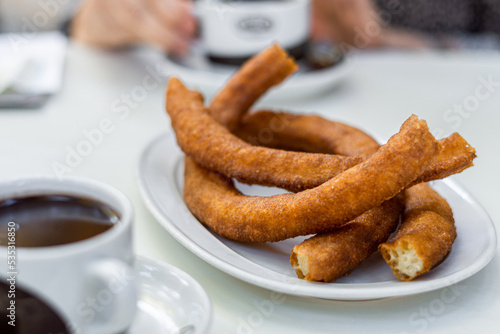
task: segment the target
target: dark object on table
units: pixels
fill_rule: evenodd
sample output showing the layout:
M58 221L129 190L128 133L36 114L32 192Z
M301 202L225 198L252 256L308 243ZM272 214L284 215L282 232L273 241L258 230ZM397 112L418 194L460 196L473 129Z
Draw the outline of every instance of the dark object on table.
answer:
M313 70L318 70L330 67L335 65L339 63L344 60L344 54L340 48L336 45L329 42L323 41L317 41L313 42L310 42L307 49L306 60L307 65Z
M25 109L32 109L39 108L44 105L48 98L49 98L50 94L32 94L12 93L7 93L0 94L0 108Z

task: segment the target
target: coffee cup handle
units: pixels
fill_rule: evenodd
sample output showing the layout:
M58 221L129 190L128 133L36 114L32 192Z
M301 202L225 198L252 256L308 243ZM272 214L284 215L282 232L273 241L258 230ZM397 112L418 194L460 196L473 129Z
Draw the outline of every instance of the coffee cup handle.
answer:
M135 281L135 275L131 267L123 262L115 259L100 259L89 266L87 274L86 296L93 302L94 316L88 323L83 333L102 334L120 333L126 330L131 323L136 311L137 305L137 289Z

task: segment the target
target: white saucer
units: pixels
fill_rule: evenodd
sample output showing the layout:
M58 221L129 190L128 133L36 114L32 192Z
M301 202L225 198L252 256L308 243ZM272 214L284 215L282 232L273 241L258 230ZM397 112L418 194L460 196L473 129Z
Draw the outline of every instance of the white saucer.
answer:
M198 334L207 333L210 329L212 314L212 308L210 299L199 283L186 273L175 267L154 259L138 256L135 260L134 266L138 282L139 292L137 305L138 309L132 325L124 334Z
M172 76L176 76L189 85L195 87L207 96L214 95L217 91L221 89L238 68L237 66L216 64L207 59L202 43L195 43L191 49L189 55L181 59L176 59L167 57L162 71L165 75ZM296 99L301 99L324 93L331 89L343 79L348 74L351 67L348 59L345 59L334 65L323 69L313 70L299 62L299 71L286 80L277 87L271 89L272 94L266 94L271 100Z

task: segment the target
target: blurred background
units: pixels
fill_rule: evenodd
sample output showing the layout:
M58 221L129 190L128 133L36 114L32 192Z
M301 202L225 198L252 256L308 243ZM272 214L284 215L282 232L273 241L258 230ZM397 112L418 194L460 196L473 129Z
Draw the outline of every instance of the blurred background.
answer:
M437 0L225 0L67 0L0 0L0 94L0 107L37 107L43 104L47 97L60 89L67 38L75 42L97 49L112 51L141 47L152 49L167 56L168 72L178 72L210 93L225 80L233 69L221 65L239 65L251 56L274 42L281 44L290 54L301 62L301 72L329 68L338 64L348 55L365 51L390 49L414 51L431 50L498 52L500 48L500 0ZM328 72L330 82L336 82L343 74L341 69ZM294 91L300 95L300 89Z

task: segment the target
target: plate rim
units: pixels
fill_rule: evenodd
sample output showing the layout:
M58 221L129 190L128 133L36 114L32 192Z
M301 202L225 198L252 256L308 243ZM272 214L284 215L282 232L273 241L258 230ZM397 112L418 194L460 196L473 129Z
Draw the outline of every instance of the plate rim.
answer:
M368 283L331 283L327 285L330 289L317 288L318 286L325 287L326 283L304 281L297 278L289 278L300 281L289 287L290 283L272 280L239 268L208 252L187 237L171 220L172 218L164 216L151 198L142 175L145 168L146 159L155 148L165 142L169 145L169 140L175 143L175 135L169 130L152 139L145 147L140 156L136 170L137 176L136 178L142 198L147 207L159 223L180 243L186 248L209 264L228 274L245 282L273 291L301 297L311 297L331 300L346 301L360 301L414 295L432 291L455 284L472 276L481 270L492 260L496 253L497 243L496 228L487 212L466 190L455 181L448 178L436 182L442 182L454 190L466 195L477 207L487 219L488 224L484 224L488 230L488 246L481 256L471 265L452 274L430 281L390 282ZM171 146L177 150L171 154L172 160L177 160L182 153L176 144ZM260 265L234 252L242 258L260 267ZM224 247L231 248L218 240ZM363 290L371 290L369 295ZM270 269L262 267L266 270L276 273ZM188 210L185 204L181 199L184 207ZM377 289L369 289L375 285ZM361 292L354 290L361 288Z

